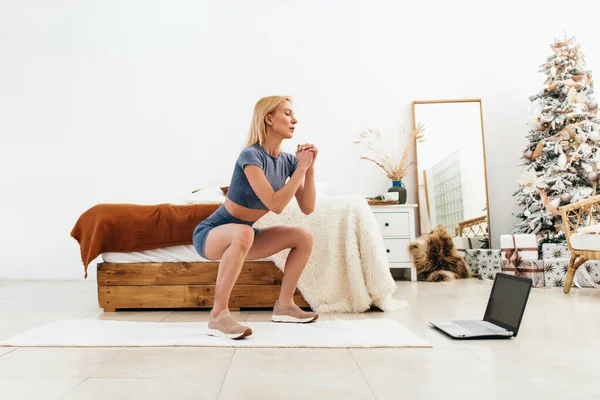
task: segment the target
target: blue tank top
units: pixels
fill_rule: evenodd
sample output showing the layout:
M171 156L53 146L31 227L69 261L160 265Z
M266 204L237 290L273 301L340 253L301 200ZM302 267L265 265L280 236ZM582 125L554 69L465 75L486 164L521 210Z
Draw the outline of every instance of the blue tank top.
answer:
M273 156L265 151L260 144L257 143L244 149L240 154L235 165L230 185L228 189L227 196L230 200L237 204L246 208L268 210L253 190L244 172L244 167L249 164L257 166L262 169L267 179L275 192L276 192L284 186L286 181L294 172L298 164L296 157L293 155L282 151L278 157Z

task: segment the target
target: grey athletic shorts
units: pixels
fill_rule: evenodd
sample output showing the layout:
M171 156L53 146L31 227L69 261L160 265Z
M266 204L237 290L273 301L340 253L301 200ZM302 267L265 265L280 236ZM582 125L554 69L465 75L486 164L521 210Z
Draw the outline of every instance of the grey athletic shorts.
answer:
M252 226L254 222L245 221L232 216L222 204L216 211L198 225L195 229L193 235L193 246L200 256L206 259L205 248L206 241L209 231L218 226L231 223L242 224ZM257 228L253 228L256 235L260 230Z

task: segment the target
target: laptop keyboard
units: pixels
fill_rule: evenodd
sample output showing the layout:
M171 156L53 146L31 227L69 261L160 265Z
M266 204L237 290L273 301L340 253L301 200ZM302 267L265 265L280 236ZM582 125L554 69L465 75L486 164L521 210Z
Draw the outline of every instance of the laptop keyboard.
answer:
M481 334L504 332L505 330L487 323L485 321L465 320L453 320L452 322L457 325L471 332L472 333Z

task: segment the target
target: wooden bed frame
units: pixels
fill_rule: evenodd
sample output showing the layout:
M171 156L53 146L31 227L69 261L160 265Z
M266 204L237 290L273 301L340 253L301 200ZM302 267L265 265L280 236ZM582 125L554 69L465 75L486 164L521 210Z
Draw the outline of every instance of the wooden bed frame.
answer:
M209 309L213 307L215 286L219 262L118 263L104 263L97 263L98 300L99 305L106 312L127 309L172 309L176 308ZM265 308L272 308L279 295L283 273L270 261L246 261L231 293L229 306L230 310ZM294 299L297 305L304 308L310 307L297 289Z

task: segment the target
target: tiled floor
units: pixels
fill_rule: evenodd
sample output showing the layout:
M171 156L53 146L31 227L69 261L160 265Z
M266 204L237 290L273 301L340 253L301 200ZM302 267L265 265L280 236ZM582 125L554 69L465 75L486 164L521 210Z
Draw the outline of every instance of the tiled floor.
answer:
M395 318L434 344L431 349L241 349L219 348L0 348L0 399L70 399L237 399L437 399L541 399L600 398L600 386L597 380L600 362L600 289L574 289L567 296L559 289L533 289L519 336L510 340L453 341L429 327L426 320L438 317L480 317L483 313L492 283L472 279L447 283L413 283L399 280L395 297L409 301L408 309L393 313L371 312L360 314L325 315L321 318ZM52 282L0 281L0 340L27 329L63 318L114 319L144 321L207 321L207 312L186 311L130 312L104 313L98 308L95 281ZM269 312L234 312L237 320L264 321L269 319Z

